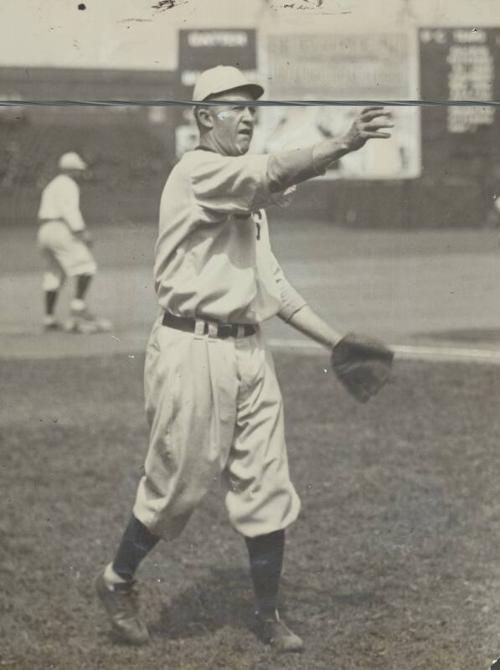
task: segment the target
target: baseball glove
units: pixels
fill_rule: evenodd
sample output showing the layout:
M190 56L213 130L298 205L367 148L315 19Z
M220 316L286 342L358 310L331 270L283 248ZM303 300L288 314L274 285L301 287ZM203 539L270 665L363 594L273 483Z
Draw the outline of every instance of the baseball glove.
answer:
M383 387L390 377L394 357L394 353L378 340L367 336L348 333L333 348L331 354L331 366L333 371L346 390L359 402L365 403Z

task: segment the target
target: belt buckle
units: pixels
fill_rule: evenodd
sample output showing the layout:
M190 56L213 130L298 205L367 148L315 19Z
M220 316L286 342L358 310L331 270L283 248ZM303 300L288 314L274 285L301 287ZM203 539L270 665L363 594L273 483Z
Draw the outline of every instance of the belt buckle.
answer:
M224 339L233 336L234 332L233 324L221 323L219 325L218 323L217 333L218 337Z

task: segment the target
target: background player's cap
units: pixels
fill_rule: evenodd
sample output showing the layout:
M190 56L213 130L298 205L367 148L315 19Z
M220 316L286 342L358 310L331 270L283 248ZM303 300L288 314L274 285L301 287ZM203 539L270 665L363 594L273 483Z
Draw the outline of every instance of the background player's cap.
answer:
M63 170L65 169L70 170L86 170L87 166L80 156L75 152L68 152L61 156L58 163L58 167Z
M264 90L259 84L249 81L243 73L235 67L221 65L206 70L200 74L196 82L193 93L193 102L201 102L213 95L225 93L235 89L244 88L248 89L255 100L263 94Z

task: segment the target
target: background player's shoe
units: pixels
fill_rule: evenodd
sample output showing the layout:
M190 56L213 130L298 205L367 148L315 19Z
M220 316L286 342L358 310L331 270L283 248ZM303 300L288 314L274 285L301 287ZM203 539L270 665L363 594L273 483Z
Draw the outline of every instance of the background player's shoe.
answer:
M45 315L43 322L43 329L48 332L61 330L62 326L60 322L52 315Z
M65 329L69 332L85 334L92 334L102 332L109 332L112 328L112 323L107 319L97 317L89 311L85 305L83 308L79 309L72 307L70 319L66 322Z
M122 641L135 645L143 645L149 641L149 632L144 622L140 619L137 588L135 581L126 582L122 584L108 585L102 573L96 579L96 589L97 595L107 614L113 631Z
M279 653L296 652L302 652L304 649L304 644L301 638L290 630L286 624L280 618L278 611L276 611L267 617L257 613L257 633L261 640L267 644L270 644L273 649Z

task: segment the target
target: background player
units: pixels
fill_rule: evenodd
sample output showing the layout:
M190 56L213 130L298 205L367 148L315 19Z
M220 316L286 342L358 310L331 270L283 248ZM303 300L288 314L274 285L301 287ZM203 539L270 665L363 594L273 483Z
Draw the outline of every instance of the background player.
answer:
M91 333L109 329L111 325L109 321L97 318L89 312L85 299L92 279L98 267L90 250L92 240L80 210L80 194L79 183L88 167L76 152L68 152L61 156L58 163L59 174L51 180L43 190L38 215L39 226L38 237L38 245L45 262L45 271L43 277L43 286L45 297L45 313L43 325L46 330L59 330L61 325L54 315L60 290L68 276L74 279L74 296L70 304L71 317L66 325L66 329L73 332Z
M332 351L342 336L319 317L289 283L272 252L264 206L288 203L296 184L323 173L332 162L364 145L369 138L389 138L387 115L381 107L364 109L342 139L328 139L308 148L265 155L248 154L255 121L254 100L264 92L259 85L248 82L236 68L221 66L205 71L197 81L192 99L197 102L210 101L216 104L198 106L195 113L200 136L200 147L186 153L170 173L161 199L159 233L155 254L155 285L162 312L154 326L147 349L145 371L146 407L151 430L145 471L138 488L133 513L113 560L97 578L97 591L115 632L128 642L139 644L148 641L148 631L138 612L134 577L139 564L161 538L171 540L181 533L190 516L216 478L222 474L226 494L225 503L233 527L244 537L249 554L259 634L279 652L303 650L303 641L286 626L276 611L286 529L299 515L300 502L289 475L284 434L282 400L271 357L260 330L260 323L276 314L302 332Z

